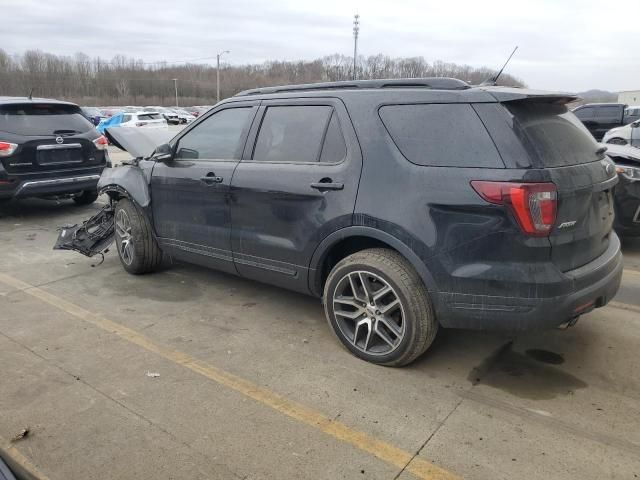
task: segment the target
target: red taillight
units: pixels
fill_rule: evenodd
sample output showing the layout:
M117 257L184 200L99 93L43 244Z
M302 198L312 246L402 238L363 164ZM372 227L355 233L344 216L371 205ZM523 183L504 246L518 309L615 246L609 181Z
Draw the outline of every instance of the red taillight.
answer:
M0 141L0 157L5 157L9 156L13 154L17 148L17 144L6 142Z
M104 150L108 147L108 142L107 138L103 135L101 135L101 136L94 140L93 142L97 149L100 150Z
M555 224L557 207L557 192L554 183L526 183L479 181L472 181L471 185L480 196L488 202L496 204L509 206L523 232L532 236L547 236Z

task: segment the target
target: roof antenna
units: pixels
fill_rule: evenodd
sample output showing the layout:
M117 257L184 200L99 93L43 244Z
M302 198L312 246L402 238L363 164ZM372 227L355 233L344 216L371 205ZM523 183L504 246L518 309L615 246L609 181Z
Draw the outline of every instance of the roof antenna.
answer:
M481 83L481 86L495 86L497 83L498 79L501 75L503 71L515 53L518 48L518 46L516 46L502 67L497 73L497 74Z
M32 87L29 92L28 99L31 100L32 100L32 96L34 88Z

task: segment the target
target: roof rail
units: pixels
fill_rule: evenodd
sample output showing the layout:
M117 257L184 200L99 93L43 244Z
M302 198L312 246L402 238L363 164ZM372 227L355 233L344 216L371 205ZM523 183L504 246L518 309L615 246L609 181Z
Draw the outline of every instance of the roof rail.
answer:
M470 88L469 84L461 80L452 78L442 77L434 77L430 78L414 78L386 79L348 81L330 82L306 84L266 87L247 90L238 93L234 96L244 96L301 91L327 90L350 89L371 89L394 88L422 88L442 90L460 90Z

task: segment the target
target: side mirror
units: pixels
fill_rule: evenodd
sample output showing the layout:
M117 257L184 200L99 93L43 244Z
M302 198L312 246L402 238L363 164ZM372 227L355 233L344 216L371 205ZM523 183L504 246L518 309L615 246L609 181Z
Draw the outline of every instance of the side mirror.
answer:
M151 158L156 161L161 162L167 161L172 159L173 155L172 147L168 144L160 144L155 150Z

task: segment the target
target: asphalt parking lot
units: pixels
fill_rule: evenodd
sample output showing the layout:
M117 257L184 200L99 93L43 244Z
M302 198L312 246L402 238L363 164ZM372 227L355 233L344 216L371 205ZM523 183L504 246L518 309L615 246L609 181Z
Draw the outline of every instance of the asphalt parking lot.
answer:
M196 267L176 264L154 275L130 276L121 267L115 251L107 254L102 264L72 252L52 251L57 226L79 222L101 206L78 207L71 201L24 200L0 206L0 443L18 464L48 479L228 479L239 478L514 479L640 479L640 373L637 347L640 341L640 242L624 242L625 270L622 289L611 305L584 316L574 328L513 337L464 331L441 331L432 349L414 364L404 369L381 368L355 359L332 337L317 299ZM11 438L28 428L26 437L12 442Z

